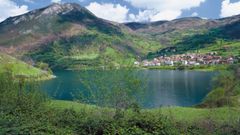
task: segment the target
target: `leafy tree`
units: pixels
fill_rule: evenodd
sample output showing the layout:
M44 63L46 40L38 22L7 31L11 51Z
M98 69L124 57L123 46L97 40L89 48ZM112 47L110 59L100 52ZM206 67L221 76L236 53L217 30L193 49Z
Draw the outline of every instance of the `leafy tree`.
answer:
M239 73L240 71L240 67L238 63L237 65L235 65L229 66L228 70L224 71L223 71L213 80L214 84L214 87L212 92L210 92L206 98L201 106L213 107L232 106L240 106L239 102L240 88L240 77Z
M146 91L146 87L145 83L146 83L142 76L140 76L138 71L132 68L122 68L118 69L111 68L103 70L102 69L96 70L87 70L83 72L80 76L80 81L86 89L80 94L84 95L80 100L84 102L92 103L101 106L108 107L112 107L118 110L133 108L137 109L139 105L142 101L142 97Z

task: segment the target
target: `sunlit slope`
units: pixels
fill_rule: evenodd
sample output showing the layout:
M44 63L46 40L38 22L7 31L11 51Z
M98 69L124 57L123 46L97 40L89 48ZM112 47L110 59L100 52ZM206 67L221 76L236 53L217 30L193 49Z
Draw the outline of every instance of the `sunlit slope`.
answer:
M14 76L15 75L23 75L27 77L50 77L50 74L46 72L36 68L12 57L8 55L1 53L0 54L0 73L8 72L12 72Z
M124 24L137 33L142 35L147 38L150 38L154 40L159 41L164 47L158 51L150 53L148 56L151 57L155 57L161 55L170 54L168 55L182 53L195 52L204 53L214 51L218 53L223 56L239 56L239 52L240 46L239 47L240 39L239 33L240 31L240 15L215 20L211 19L204 19L196 17L182 18L171 21L162 21L150 23L130 23Z

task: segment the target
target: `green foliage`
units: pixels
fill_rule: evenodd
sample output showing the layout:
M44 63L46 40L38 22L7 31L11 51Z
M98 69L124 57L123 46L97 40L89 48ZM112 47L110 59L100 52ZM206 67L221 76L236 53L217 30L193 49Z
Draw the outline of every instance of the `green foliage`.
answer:
M47 130L47 128L49 128L44 126L45 123L41 123L41 118L37 123L39 117L37 116L41 116L44 111L47 111L44 109L44 105L46 102L46 96L38 91L37 90L37 85L32 82L27 84L24 79L25 78L13 78L12 74L7 73L9 74L0 74L0 93L1 91L0 100L0 129L1 129L0 133L3 134L18 134L41 133L42 130ZM15 81L12 80L14 79Z
M36 64L36 67L44 71L46 71L50 73L50 74L54 74L53 73L50 68L48 64L47 63L39 62Z
M213 107L232 106L240 106L240 102L239 101L240 97L239 92L240 77L239 72L239 65L233 65L228 68L228 70L224 71L222 71L220 75L216 78L214 79L215 87L214 85L214 90L208 94L208 95L204 101L200 106Z
M77 111L72 114L79 114L78 119L72 121L79 121L74 130L82 133L89 134L93 133L116 134L181 134L216 134L223 133L228 134L239 133L239 122L240 118L239 115L240 112L239 108L231 108L227 107L223 108L213 108L213 109L177 107L165 107L157 109L153 109L147 110L148 109L141 110L137 112L130 110L126 110L122 112L120 117L116 117L116 111L111 108L104 108L83 104L74 102L66 101L52 101L50 107L53 108L62 110L67 109L73 111ZM81 123L84 122L85 124ZM227 127L229 128L222 128Z
M143 79L138 75L137 71L130 68L123 68L119 69L110 69L106 71L102 72L102 70L93 71L89 70L87 70L83 73L80 74L80 80L83 85L86 89L82 91L81 95L88 95L82 97L88 97L80 100L84 101L94 101L94 104L96 104L100 106L111 107L116 108L116 110L121 109L126 109L130 107L135 104L137 104L142 101L141 100L141 96L143 96L146 91L146 87ZM135 94L137 93L143 93L141 94ZM108 75L111 74L111 76Z
M224 102L227 102L225 98L225 91L222 87L222 89L220 88L218 88L213 91L209 93L204 102L206 102L211 105L208 106L214 106L218 107L223 106Z
M41 48L35 51L26 54L36 61L41 61L49 64L51 68L70 69L80 69L84 67L96 67L114 65L119 65L121 64L125 66L131 62L132 64L135 60L145 56L148 52L155 51L161 48L161 45L157 42L141 38L141 37L136 35L125 33L124 32L122 36L105 34L100 32L96 30L84 30L83 32L71 37L61 38L55 41L48 43ZM107 57L109 59L108 64L104 61Z
M156 52L152 52L148 54L148 58L152 58L161 55L170 55L187 53L189 52L200 53L217 52L219 55L224 56L239 56L240 54L240 49L239 42L238 38L231 37L229 34L225 34L226 32L231 31L231 29L219 28L213 28L215 29L205 30L195 30L197 31L191 30L184 30L180 32L175 31L172 33L165 34L165 36L172 36L174 37L170 38L171 43L170 47L167 47L160 50ZM238 30L233 30L236 35L237 31Z
M212 52L217 52L219 56L220 55L225 57L230 56L236 56L236 57L240 55L240 43L237 41L226 41L219 39L214 43L210 44L205 48L199 50L199 52L203 53Z

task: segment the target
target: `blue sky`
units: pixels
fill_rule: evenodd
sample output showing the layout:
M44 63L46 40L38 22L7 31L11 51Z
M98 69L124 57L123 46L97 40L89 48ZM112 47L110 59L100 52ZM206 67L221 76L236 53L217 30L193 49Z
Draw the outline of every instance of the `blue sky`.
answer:
M2 21L8 17L17 15L25 13L31 10L37 9L48 5L54 2L62 3L71 2L77 3L85 7L95 14L98 17L113 21L120 22L138 21L139 22L153 21L164 20L172 20L177 18L186 17L197 16L203 18L213 19L235 15L240 14L240 0L0 0L0 21Z

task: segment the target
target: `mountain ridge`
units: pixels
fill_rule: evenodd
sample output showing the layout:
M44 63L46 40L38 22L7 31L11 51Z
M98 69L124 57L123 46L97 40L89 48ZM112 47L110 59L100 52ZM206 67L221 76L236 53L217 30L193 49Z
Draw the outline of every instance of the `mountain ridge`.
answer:
M133 63L133 61L144 59L153 53L157 55L159 52L164 53L165 49L170 47L179 48L177 53L183 53L189 50L196 50L201 45L202 48L206 47L205 45L221 39L226 40L238 40L240 37L236 34L240 31L239 29L240 15L214 20L208 20L197 17L180 18L170 21L160 21L148 23L139 23L135 22L125 23L119 23L113 22L96 17L96 16L84 7L74 3L66 3L64 4L55 4L39 9L34 10L22 15L15 17L11 17L0 23L0 51L7 53L20 59L30 59L47 63L53 68L57 67L64 68L73 68L85 66L97 66L106 65L105 58L110 63L114 65L121 65L121 63ZM229 39L230 36L235 39Z
M227 44L232 43L238 51L240 47L236 48L235 44L239 42L240 37L238 33L240 32L240 15L236 15L234 16L217 19L204 19L197 17L192 17L182 18L164 22L160 21L158 25L153 25L153 23L146 23L142 24L136 23L131 23L125 24L135 32L140 34L146 38L152 39L161 43L164 47L156 52L152 52L149 54L151 58L156 57L160 55L167 55L183 53L191 52L204 49L205 48L209 48L209 46L214 46L218 48L218 49L208 51L217 51L226 54L220 50L224 50L224 48L216 45L220 40L223 44Z

